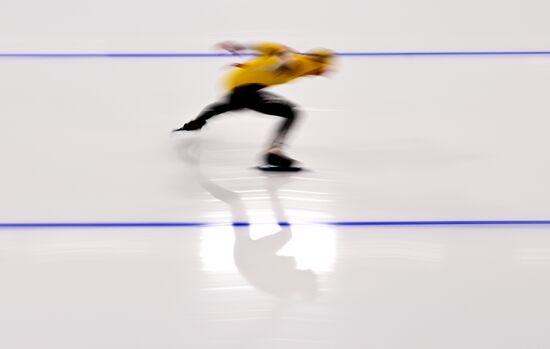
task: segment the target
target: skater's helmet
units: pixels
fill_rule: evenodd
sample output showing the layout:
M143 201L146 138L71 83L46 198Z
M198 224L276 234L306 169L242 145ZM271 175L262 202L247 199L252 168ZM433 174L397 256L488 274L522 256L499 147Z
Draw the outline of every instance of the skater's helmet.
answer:
M311 59L315 61L323 64L330 65L334 62L335 52L331 51L332 50L321 48L317 48L319 49L313 49L309 51L306 53L310 58Z
M308 75L324 75L331 70L331 66L332 66L334 62L335 54L333 51L326 49L315 49L308 51L305 55L313 68L309 71Z

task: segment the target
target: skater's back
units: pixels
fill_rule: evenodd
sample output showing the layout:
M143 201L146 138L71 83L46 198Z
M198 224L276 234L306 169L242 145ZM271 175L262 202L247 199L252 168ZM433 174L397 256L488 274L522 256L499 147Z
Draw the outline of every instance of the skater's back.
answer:
M300 54L285 46L273 43L264 43L254 47L254 50L258 52L260 56L242 64L237 64L235 68L231 71L226 79L226 86L228 93L238 87L250 84L259 84L265 86L272 86L286 83L300 77L311 75L320 75L328 69L330 52L327 50L316 50L309 54Z

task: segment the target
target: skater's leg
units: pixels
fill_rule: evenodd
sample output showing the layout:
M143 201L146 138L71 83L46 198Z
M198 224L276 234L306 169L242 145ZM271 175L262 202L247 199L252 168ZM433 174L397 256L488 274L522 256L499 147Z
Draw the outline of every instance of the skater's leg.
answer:
M197 117L180 128L173 131L192 130L198 130L202 128L210 118L227 112L246 108L250 104L258 104L258 102L261 98L258 91L265 87L265 86L257 84L250 84L235 88L226 98L224 101L214 103L206 107Z
M258 92L259 98L254 102L246 107L264 114L279 116L284 118L277 130L271 144L272 147L282 147L285 143L287 135L296 122L298 115L297 107L292 103L280 97L268 92L262 91Z
M242 107L234 104L229 101L218 102L207 106L201 112L194 120L199 120L205 122L211 118L218 115L231 111L235 110L242 109Z
M287 167L291 166L295 161L283 154L283 150L282 149L286 141L287 136L292 127L294 126L298 117L297 107L293 104L273 94L262 91L258 95L258 99L252 104L246 106L248 108L265 114L279 116L284 118L277 130L265 157L267 163L274 166Z
M223 101L211 104L204 108L201 112L195 119L190 121L183 126L173 131L187 131L200 130L206 123L209 119L215 116L231 111L240 109L244 108L239 104L235 104L232 100L230 96L227 101Z

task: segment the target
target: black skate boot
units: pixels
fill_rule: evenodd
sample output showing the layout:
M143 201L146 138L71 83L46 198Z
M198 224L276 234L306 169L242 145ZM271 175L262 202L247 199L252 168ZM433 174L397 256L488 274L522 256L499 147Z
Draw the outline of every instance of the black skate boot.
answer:
M270 172L297 172L302 170L302 166L296 165L297 161L288 157L278 151L276 152L269 152L264 156L265 164L257 167L260 170Z
M192 120L185 124L181 127L177 129L173 130L173 132L184 131L191 131L200 130L206 123L206 121L198 119L194 119L196 120Z
M265 155L265 160L267 164L272 166L286 168L291 167L295 162L295 160L288 157L280 153L270 152Z

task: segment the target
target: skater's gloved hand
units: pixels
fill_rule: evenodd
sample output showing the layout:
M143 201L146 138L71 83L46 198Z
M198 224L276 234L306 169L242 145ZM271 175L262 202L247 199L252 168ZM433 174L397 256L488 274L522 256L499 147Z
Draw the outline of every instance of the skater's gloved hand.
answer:
M247 48L243 45L236 42L230 41L225 41L215 45L219 48L227 51L232 53L236 53L245 49Z

